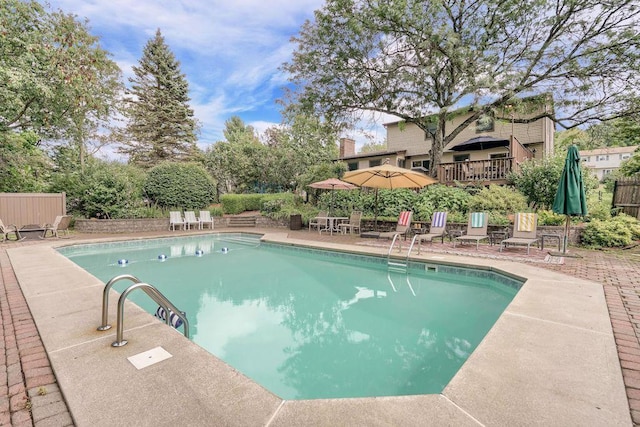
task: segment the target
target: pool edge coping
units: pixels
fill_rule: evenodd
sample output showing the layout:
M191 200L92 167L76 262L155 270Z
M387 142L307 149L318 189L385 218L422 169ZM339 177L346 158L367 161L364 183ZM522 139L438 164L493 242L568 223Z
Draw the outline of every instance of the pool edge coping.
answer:
M426 408L419 409L414 407L416 401L422 402L421 407L427 401L435 401L434 405L449 408L442 413L449 416L453 414L460 419L469 421L473 424L480 423L471 411L467 411L464 407L471 407L473 403L467 403L464 396L449 396L446 388L442 395L430 395L414 397L350 399L322 399L311 401L283 401L276 398L277 408L266 421L264 425L295 425L303 417L314 417L327 416L329 409L339 417L346 417L350 420L354 419L354 413L347 414L342 411L351 411L355 408L367 407L367 416L377 415L382 421L386 413L395 413L394 411L384 410L385 405L396 408L405 404L419 413L430 413ZM507 261L489 260L448 255L436 255L427 253L420 257L415 257L418 261L425 262L444 263L458 266L479 267L507 273L519 277L525 278L533 275L524 286L532 289L538 281L543 286L556 281L559 285L566 284L567 276L541 269L531 265L511 263ZM290 239L283 233L268 233L263 236L265 240L288 244L293 244L324 249L339 250L362 253L369 255L386 255L386 249L356 247L355 245L331 244ZM630 421L626 397L622 380L621 371L616 373L614 368L608 375L613 376L610 393L616 402L621 398L624 404L619 403L606 405L601 405L617 414L615 418L623 422ZM589 331L589 328L579 328L573 325L568 325L573 328L580 329L580 333L590 336L594 334L605 342L605 346L612 347L618 371L620 370L610 324L608 330ZM80 241L51 242L47 247L52 248L73 244L96 243L125 239L87 239ZM573 282L580 286L594 290L600 289L602 295L602 288L599 284L571 278ZM63 391L71 385L64 384L64 373L60 370L67 369L56 365L52 359L53 367L60 379L61 387ZM28 251L31 247L7 249L13 264L14 257L21 250ZM403 417L404 422L400 421L397 425L412 425L410 420L417 421L408 414L405 420L401 410L397 416ZM453 383L463 370L473 371L471 364L468 360L452 381ZM509 316L523 320L522 314L510 311L511 304L507 309ZM469 360L480 351L481 346L488 346L486 337ZM44 321L37 313L33 313L36 322L39 326ZM594 419L592 415L582 414L583 419L593 423ZM537 407L544 410L550 406L555 407L557 402L553 405L545 405L542 401ZM24 294L31 308L33 295L28 296ZM609 321L603 294L601 297L604 305L604 313ZM70 409L78 409L77 403L69 402ZM489 340L495 340L494 334L490 331ZM20 281L22 274L16 270L16 275ZM301 408L300 413L295 415L296 407ZM106 347L107 353L116 350ZM504 314L497 322L503 322ZM545 414L541 414L539 419L543 419ZM483 423L488 415L483 415ZM540 322L540 319L534 319L534 322ZM566 329L567 325L559 325ZM430 415L438 417L437 413ZM250 234L263 234L261 233L246 233ZM100 317L94 313L93 317ZM373 420L365 418L368 422ZM46 347L47 342L43 339ZM567 403L566 407L572 406ZM374 405L377 409L370 407Z

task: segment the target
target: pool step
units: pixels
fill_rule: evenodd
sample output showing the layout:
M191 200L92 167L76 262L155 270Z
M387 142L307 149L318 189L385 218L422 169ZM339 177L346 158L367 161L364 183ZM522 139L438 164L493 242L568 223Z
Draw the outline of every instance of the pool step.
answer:
M400 261L388 260L388 269L391 270L395 271L406 272L407 268L407 263L402 262Z
M233 216L228 218L228 227L256 227L257 223L257 217L253 216Z

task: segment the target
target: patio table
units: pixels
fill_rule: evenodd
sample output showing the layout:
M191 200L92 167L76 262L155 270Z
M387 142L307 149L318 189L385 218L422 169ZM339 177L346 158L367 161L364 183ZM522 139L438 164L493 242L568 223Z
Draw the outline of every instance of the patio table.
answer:
M325 231L329 231L331 236L334 231L339 232L338 224L341 222L350 219L347 217L342 217L328 216L326 217L317 217L318 220L325 219L327 220L327 227L320 229L320 232Z

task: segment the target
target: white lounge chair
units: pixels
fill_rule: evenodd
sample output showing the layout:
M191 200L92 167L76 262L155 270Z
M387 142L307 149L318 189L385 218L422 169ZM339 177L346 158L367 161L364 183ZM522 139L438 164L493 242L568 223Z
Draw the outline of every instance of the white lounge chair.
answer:
M198 219L200 223L200 228L202 229L207 223L211 229L215 228L214 227L214 221L210 214L210 211L206 210L200 210Z
M184 214L184 220L185 226L187 229L191 229L191 225L194 224L199 228L200 228L200 222L197 217L196 219L195 212L193 211L185 211Z
M170 211L170 229L174 231L176 226L183 228L181 229L186 229L185 221L184 220L180 211Z

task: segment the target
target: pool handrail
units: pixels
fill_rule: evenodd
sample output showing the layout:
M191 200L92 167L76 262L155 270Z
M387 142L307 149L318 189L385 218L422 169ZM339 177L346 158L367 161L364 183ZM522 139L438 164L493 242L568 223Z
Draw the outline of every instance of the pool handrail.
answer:
M168 315L166 317L167 326L171 324L171 312L179 317L183 322L183 332L185 337L189 339L189 326L187 317L176 307L161 293L154 287L148 283L140 282L132 285L125 289L118 300L117 317L117 325L116 340L112 344L113 347L120 347L126 345L127 341L123 339L124 319L124 304L128 295L133 291L140 288L153 300L163 308Z
M122 280L129 280L133 282L121 295L118 302L117 323L117 332L116 341L111 345L115 347L126 345L127 341L122 339L123 333L124 307L124 303L129 293L136 289L141 288L145 293L168 313L165 320L168 325L171 325L171 313L177 316L183 321L183 330L185 337L189 338L189 329L188 320L185 315L168 300L164 295L151 285L143 282L135 276L128 274L123 274L115 277L109 280L105 286L103 292L102 315L102 324L96 330L103 331L110 329L112 327L108 323L108 312L109 292L115 283Z
M103 291L102 306L102 320L101 324L96 330L103 331L107 330L111 328L111 326L108 322L108 312L109 292L115 283L122 280L129 280L135 283L141 283L141 280L134 276L129 274L125 274L116 276L109 280L105 286Z

